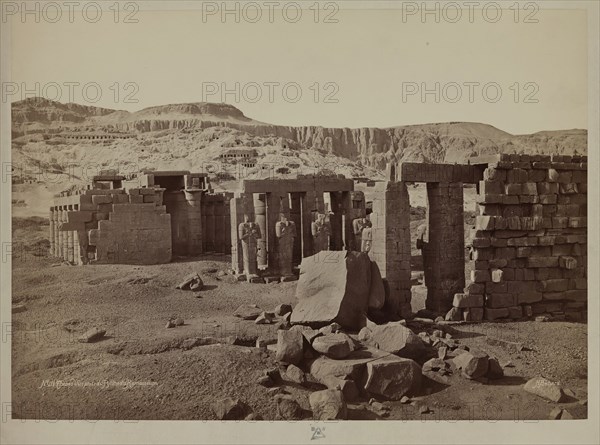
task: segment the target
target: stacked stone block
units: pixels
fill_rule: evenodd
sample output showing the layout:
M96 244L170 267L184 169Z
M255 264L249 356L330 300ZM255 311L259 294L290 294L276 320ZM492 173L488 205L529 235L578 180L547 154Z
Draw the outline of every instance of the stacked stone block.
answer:
M470 283L463 292L455 295L453 316L472 321L504 319L516 319L542 314L548 314L558 319L585 320L587 316L587 158L582 156L499 155L492 159L486 159L487 167L479 186L478 207L472 253L474 264Z
M410 233L410 203L406 183L400 182L385 181L376 185L379 198L373 201L373 211L371 215L373 241L369 254L372 260L377 263L387 286L386 293L386 311L391 315L409 316L411 312L411 271L410 262L411 256Z

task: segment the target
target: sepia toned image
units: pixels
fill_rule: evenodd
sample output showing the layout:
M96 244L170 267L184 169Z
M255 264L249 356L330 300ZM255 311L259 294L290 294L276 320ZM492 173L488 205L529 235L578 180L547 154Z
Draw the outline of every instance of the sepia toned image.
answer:
M1 1L2 297L2 443L585 443L598 442L598 207L598 48L598 3L566 2L154 1Z

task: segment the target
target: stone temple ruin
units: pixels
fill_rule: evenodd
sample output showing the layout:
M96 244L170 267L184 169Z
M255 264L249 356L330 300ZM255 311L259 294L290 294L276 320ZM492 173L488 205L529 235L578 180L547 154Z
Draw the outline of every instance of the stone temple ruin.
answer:
M300 176L296 179L242 180L239 193L214 193L206 174L186 172L143 172L135 181L112 175L94 177L87 189L58 195L50 211L51 253L74 264L105 263L152 264L171 262L173 257L209 253L231 253L232 268L241 280L254 282L295 280L302 260L317 255L325 262L342 251L366 252L384 281L386 315L402 317L411 312L411 253L409 184L426 182L428 203L427 236L417 240L423 256L427 310L446 314L447 319L473 321L522 318L546 312L578 321L587 318L587 157L581 156L507 155L503 154L471 158L468 164L434 164L402 163L388 166L385 181L363 183L336 176ZM471 280L465 280L464 183L477 187L477 213L470 253L472 264ZM367 203L372 203L372 211L367 216Z

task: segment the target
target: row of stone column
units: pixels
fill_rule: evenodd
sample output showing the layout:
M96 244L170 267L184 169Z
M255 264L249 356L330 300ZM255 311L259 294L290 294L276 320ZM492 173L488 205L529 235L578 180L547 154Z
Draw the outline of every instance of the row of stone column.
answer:
M50 225L50 255L56 257L60 258L71 263L79 265L83 264L82 254L79 240L80 236L77 231L69 230L61 230L61 225L68 222L67 214L69 210L57 209L51 209L49 217Z

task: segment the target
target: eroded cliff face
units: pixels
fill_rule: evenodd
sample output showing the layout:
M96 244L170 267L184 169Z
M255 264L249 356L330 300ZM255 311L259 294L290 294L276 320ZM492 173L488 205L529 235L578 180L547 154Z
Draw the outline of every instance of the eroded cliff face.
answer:
M226 104L198 103L166 105L147 108L134 113L70 104L62 104L43 99L29 100L13 103L13 134L24 134L31 130L53 132L58 125L69 130L141 133L170 130L203 129L214 127L228 127L259 137L275 137L293 141L301 148L318 150L355 161L359 161L365 165L381 169L390 161L439 162L465 162L470 156L493 153L540 153L585 154L587 150L587 130L552 131L515 136L486 124L462 122L441 123L381 128L326 128L319 126L280 126L262 123L248 118L236 107Z

